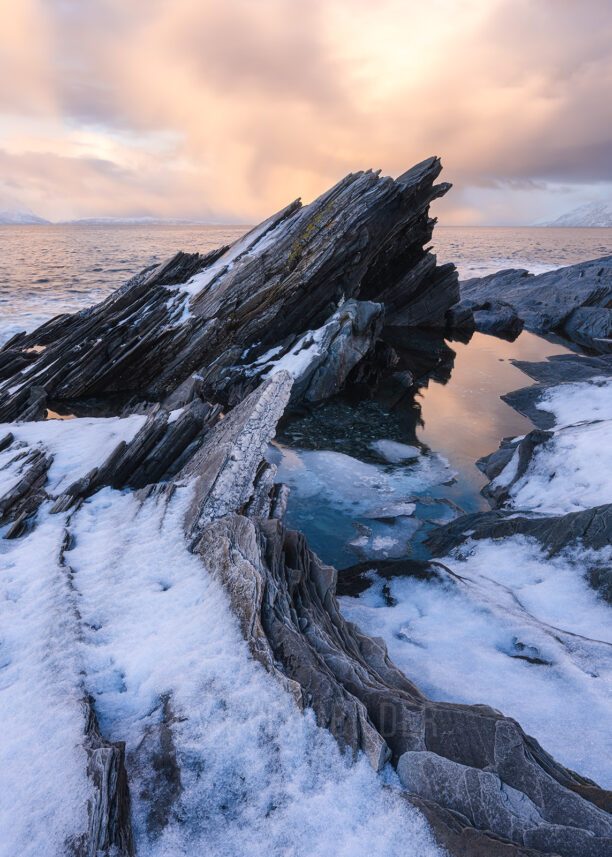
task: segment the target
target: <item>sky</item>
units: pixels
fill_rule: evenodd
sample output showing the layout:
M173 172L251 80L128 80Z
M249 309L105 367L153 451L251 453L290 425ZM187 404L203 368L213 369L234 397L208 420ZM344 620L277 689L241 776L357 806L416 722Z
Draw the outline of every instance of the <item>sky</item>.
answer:
M429 155L440 155L453 190L434 207L441 224L529 224L555 217L584 202L612 199L612 0L251 0L0 0L0 208L26 208L52 220L92 216L143 216L196 218L223 223L254 223L298 196L307 202L348 172L371 167L395 176Z

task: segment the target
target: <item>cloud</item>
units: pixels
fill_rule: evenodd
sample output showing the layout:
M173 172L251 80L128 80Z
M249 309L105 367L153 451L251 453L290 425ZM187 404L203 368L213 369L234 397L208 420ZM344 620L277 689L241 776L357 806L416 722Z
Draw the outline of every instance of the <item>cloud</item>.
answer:
M4 152L0 164L23 188L27 203L48 216L144 212L167 215L199 214L253 221L298 195L310 198L348 171L371 166L396 174L428 154L440 154L457 189L437 206L445 220L501 218L532 220L529 199L537 199L541 217L557 212L577 189L606 187L612 180L612 52L612 6L605 0L453 0L382 0L376 5L364 0L207 0L19 0L0 0L5 27L1 31L0 122Z

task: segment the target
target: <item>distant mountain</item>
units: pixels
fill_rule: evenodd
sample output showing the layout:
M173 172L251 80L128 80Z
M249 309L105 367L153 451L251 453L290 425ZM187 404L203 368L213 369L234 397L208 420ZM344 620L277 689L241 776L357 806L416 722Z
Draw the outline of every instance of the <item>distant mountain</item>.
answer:
M30 211L26 210L0 210L0 225L35 225L48 224L49 221L36 215Z
M602 202L592 202L580 206L552 221L540 224L544 226L555 227L612 227L612 203Z
M150 216L130 217L91 217L75 219L76 220L63 221L64 224L75 225L99 225L103 226L118 225L196 225L208 224L209 222L203 220L191 219L169 218L159 218Z

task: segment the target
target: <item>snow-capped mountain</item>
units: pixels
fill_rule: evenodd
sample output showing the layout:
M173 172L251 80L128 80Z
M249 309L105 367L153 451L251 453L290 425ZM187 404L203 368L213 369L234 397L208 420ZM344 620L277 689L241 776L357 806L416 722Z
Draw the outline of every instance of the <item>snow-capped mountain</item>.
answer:
M0 211L0 225L33 225L48 224L49 221L35 214L28 210L14 210L6 209Z
M67 221L62 221L63 224L72 225L85 225L102 226L125 225L195 225L208 224L211 222L200 219L174 218L165 218L150 216L143 216L125 217L101 216L99 217L88 217L75 219Z
M547 222L541 225L555 227L612 227L612 203L599 201L583 204L582 205L552 221Z

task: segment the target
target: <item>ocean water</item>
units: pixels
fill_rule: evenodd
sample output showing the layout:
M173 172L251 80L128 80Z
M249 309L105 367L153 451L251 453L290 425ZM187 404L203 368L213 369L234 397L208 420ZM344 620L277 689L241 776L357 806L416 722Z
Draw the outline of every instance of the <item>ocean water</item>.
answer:
M57 314L76 311L101 300L132 276L151 264L161 262L181 250L189 252L206 252L234 241L247 231L248 226L69 226L52 225L48 226L0 226L0 344L19 330L30 330Z
M179 250L205 252L236 240L250 227L244 226L50 226L0 226L0 344L19 330L29 330L57 314L74 311L101 299L144 267L169 257ZM525 267L536 273L553 268L612 253L612 229L492 228L452 227L437 226L432 244L441 262L454 261L462 278L482 275L507 267Z

